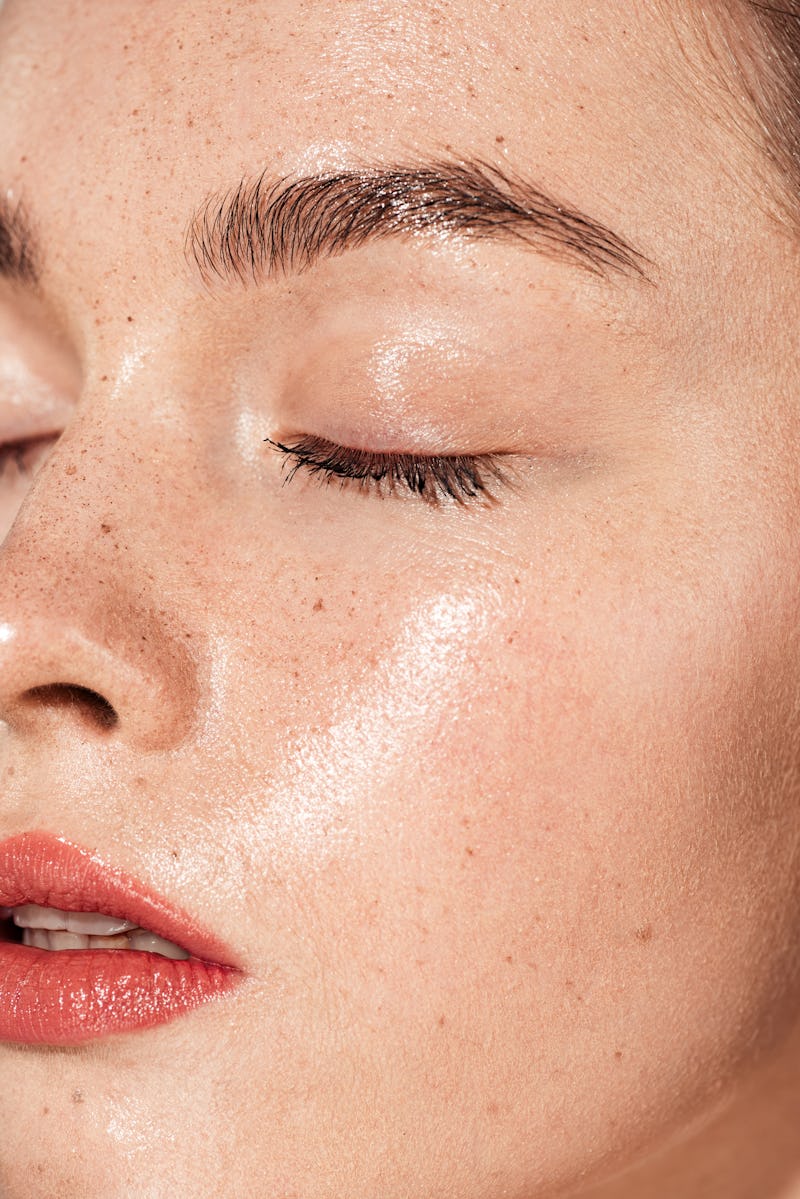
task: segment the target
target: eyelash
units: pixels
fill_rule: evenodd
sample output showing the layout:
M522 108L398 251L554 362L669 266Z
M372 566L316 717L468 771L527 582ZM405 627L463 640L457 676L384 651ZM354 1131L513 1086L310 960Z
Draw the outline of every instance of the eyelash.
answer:
M265 442L284 456L284 483L288 483L302 469L326 484L338 477L342 486L353 483L363 490L381 495L404 491L432 506L448 500L461 504L495 502L496 497L491 489L492 484L508 485L509 481L500 464L500 454L468 455L430 455L398 454L352 449L313 435L307 435L288 445L266 437Z

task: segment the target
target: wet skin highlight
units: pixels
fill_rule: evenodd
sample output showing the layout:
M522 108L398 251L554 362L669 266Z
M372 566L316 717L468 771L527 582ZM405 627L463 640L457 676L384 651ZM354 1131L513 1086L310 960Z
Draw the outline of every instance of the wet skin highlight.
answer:
M0 192L9 236L0 257L0 525L0 842L38 832L85 847L229 947L243 978L230 992L154 1027L102 1029L79 1046L0 1044L0 1192L12 1199L192 1195L462 1199L658 1198L793 1199L800 1168L786 1128L797 1101L800 891L797 803L798 547L794 325L796 245L770 208L745 116L708 103L707 31L676 5L424 4L355 0L339 5L26 4L10 2L0 12ZM270 255L264 213L298 180L334 235L312 247L295 214L289 255ZM484 489L457 485L495 460L504 476Z

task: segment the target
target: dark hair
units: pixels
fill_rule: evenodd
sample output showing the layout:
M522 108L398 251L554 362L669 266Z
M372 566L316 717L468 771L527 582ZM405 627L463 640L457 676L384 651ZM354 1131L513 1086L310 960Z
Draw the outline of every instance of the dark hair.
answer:
M737 0L737 8L744 13L746 28L741 29L739 52L735 56L750 100L754 105L758 123L765 138L768 155L781 170L788 189L796 222L800 216L800 0Z

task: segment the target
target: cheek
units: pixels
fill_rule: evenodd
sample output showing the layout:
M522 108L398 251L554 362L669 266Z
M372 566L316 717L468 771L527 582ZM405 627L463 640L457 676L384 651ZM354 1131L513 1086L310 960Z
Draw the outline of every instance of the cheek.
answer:
M479 771L482 758L475 725L496 685L496 671L487 667L496 638L502 597L494 587L456 584L445 589L428 588L426 594L410 597L400 586L385 593L378 588L368 605L355 601L332 611L347 614L345 622L334 616L320 622L319 640L312 629L294 641L301 658L302 698L288 721L289 735L279 751L282 775L290 780L294 802L280 805L272 831L293 853L326 856L331 822L340 835L361 838L375 821L380 828L399 817L412 818L421 803L431 809L458 772L460 759L467 753Z
M498 563L433 572L330 586L335 572L319 570L327 591L274 580L279 602L245 646L232 647L229 675L220 667L219 711L228 715L209 767L236 818L218 837L228 843L229 885L248 895L253 928L251 953L266 977L278 966L289 1003L277 1018L287 1046L304 1045L307 1027L352 1029L346 1048L366 1092L403 1115L391 1078L400 1079L410 1113L421 1102L436 1127L437 1103L456 1103L480 1144L488 1103L497 1117L492 1136L558 1154L562 1129L584 1127L587 1140L630 1149L631 1128L642 1138L682 1125L781 1033L800 995L795 958L797 820L786 798L787 756L793 722L791 585L746 562L680 579L660 569L668 555L640 553L638 577L626 576L618 558L593 556L581 566L515 575ZM595 1087L582 1079L601 1080L605 1104L597 1111Z
M368 698L359 720L367 749L360 815L358 844L345 864L332 862L328 878L348 914L347 953L381 967L381 980L402 978L412 966L418 989L396 988L392 1003L399 1022L446 1013L458 1045L480 1012L485 1034L515 1048L498 1072L518 1070L520 1052L532 1077L553 1079L553 1108L577 1093L562 1080L565 1059L607 1075L609 1102L651 1104L665 1128L684 1120L785 1034L800 998L796 935L800 912L796 863L800 825L791 796L796 778L793 602L787 581L738 565L704 581L603 577L601 571L562 592L528 579L520 600L511 578L420 607L387 657L387 673L403 700ZM363 901L381 896L381 917ZM704 1065L689 1079L687 1061Z

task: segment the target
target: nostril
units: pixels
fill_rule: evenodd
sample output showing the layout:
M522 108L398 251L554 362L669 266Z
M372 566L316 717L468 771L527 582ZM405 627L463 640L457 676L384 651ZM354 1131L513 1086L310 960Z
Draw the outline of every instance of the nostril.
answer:
M28 704L56 709L70 709L103 730L114 728L118 722L118 716L113 706L100 694L82 686L64 683L43 685L28 689L22 698Z

